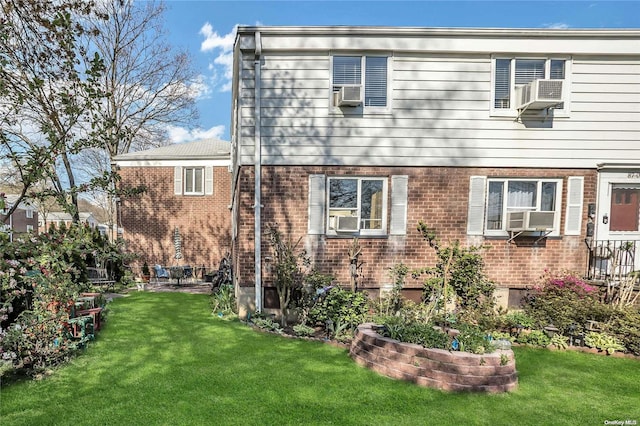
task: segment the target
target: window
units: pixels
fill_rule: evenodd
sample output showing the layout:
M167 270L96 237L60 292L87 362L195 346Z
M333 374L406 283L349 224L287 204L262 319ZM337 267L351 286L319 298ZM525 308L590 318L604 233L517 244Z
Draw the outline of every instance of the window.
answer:
M485 234L502 235L506 229L506 220L507 212L514 211L549 211L556 212L556 234L559 223L561 187L563 181L556 179L488 179L487 189Z
M387 178L356 178L352 177L346 178L329 178L328 183L329 188L328 195L328 230L337 233L341 233L382 234L386 234L386 214Z
M33 210L29 209L27 209L26 212L26 218L32 219L33 217Z
M565 59L525 58L496 58L494 62L493 85L492 113L498 113L503 112L514 113L515 107L513 100L515 95L515 87L529 83L535 79L558 79L565 80L568 74L567 66L571 63ZM560 104L554 108L561 111L566 110L564 104ZM568 94L568 89L563 91Z
M388 74L388 57L384 56L333 56L333 76L332 81L333 93L338 92L342 86L353 85L364 85L364 107L379 107L386 108L388 105L388 90L387 86Z
M203 189L204 185L204 175L202 167L184 167L184 195L203 195L204 193Z
M33 225L26 225L26 231L29 232L33 232L34 230Z

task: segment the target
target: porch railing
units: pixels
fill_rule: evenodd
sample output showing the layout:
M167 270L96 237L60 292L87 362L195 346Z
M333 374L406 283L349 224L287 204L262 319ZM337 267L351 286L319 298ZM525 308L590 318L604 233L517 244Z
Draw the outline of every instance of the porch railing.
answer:
M632 272L640 270L640 240L593 240L587 239L586 242L588 250L588 262L586 274L586 278L593 280L598 280L617 279L621 277L625 277Z

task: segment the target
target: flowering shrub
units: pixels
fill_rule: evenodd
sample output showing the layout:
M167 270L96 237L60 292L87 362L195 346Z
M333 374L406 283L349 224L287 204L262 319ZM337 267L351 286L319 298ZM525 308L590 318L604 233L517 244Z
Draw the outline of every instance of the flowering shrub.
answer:
M91 289L86 274L86 266L95 264L99 259L115 259L122 263L122 258L117 256L117 247L105 241L96 232L81 226L74 226L69 228L63 227L37 235L24 235L13 242L0 238L0 252L4 253L0 261L0 375L13 370L21 370L27 373L36 373L66 360L72 355L76 345L71 339L65 325L69 318L73 300L82 292Z
M601 320L600 316L604 314L600 301L600 294L597 288L589 285L579 278L572 274L566 273L555 275L546 270L541 281L525 299L524 309L527 314L535 320L537 327L541 329L547 325L552 324L559 329L560 334L567 335L569 331L580 332L587 320Z

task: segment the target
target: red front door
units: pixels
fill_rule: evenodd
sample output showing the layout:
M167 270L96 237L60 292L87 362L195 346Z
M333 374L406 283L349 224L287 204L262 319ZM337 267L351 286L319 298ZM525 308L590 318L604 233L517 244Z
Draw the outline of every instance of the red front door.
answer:
M630 231L635 232L639 231L640 204L639 203L640 198L639 195L640 189L618 188L612 188L610 223L610 231Z

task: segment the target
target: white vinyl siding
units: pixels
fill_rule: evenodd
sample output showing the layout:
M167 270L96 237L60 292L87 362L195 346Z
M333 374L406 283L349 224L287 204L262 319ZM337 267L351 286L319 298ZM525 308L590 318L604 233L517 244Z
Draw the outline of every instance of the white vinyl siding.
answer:
M440 45L426 44L424 40L385 36L334 35L310 39L308 34L293 34L277 38L262 34L262 41L275 49L262 56L260 130L263 165L313 166L328 164L339 166L535 168L592 169L602 162L623 162L640 157L640 60L638 53L617 53L629 48L631 39L532 38L512 35L502 40L443 36ZM557 72L554 60L566 61L566 93L570 101L570 116L560 116L554 111L554 117L525 124L514 121L516 110L502 116L490 116L494 100L494 58L491 52L504 52L504 58L548 58L551 77ZM388 70L389 113L372 115L361 112L341 113L331 106L332 56L324 52L353 51L357 48L365 55L382 56L377 49L383 49L389 57ZM254 51L252 47L245 50L239 64L237 109L238 131L236 135L240 165L253 166L256 118L253 59ZM294 51L285 46L297 46Z

